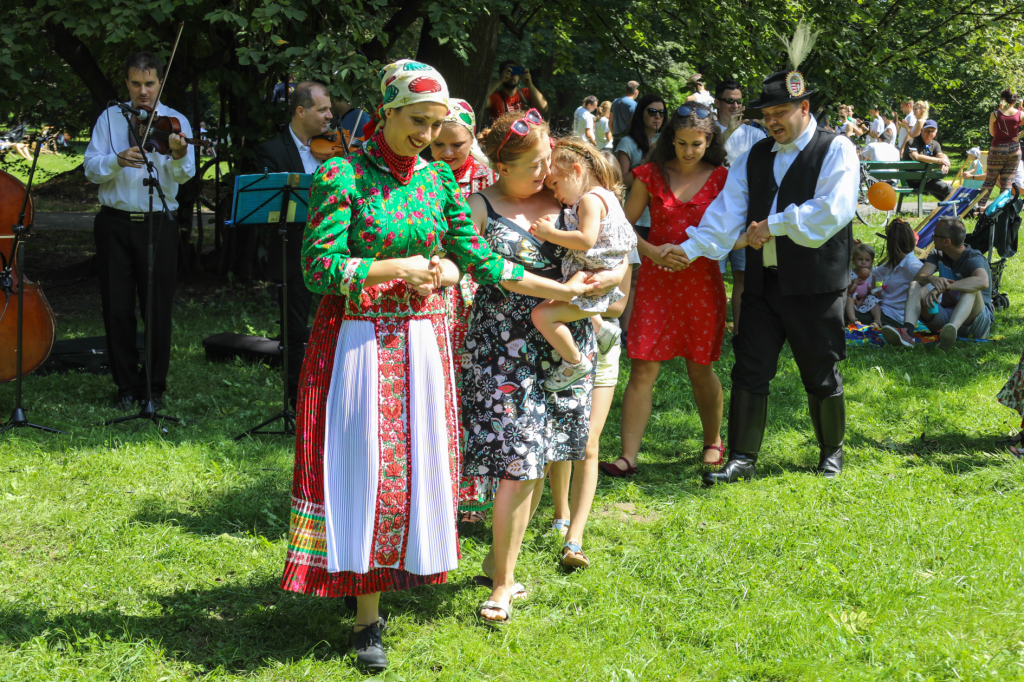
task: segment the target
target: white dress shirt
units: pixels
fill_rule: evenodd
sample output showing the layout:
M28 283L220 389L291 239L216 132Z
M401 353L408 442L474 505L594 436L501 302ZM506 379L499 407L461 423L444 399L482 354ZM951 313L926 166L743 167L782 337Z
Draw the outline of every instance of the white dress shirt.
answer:
M110 107L98 117L90 141L84 156L84 170L87 178L99 186L98 195L100 205L128 212L149 212L148 188L142 182L149 177L145 168L120 167L116 155L135 146L130 142L128 124L117 107ZM186 182L194 176L196 171L194 146L189 144L186 154L182 159L174 159L171 154L164 155L153 153L146 154L154 165L156 175L166 198L168 210L175 211L179 205L176 199L179 184ZM181 113L158 103L155 109L159 115L176 117L180 121L181 133L184 137L192 137L192 130L188 121ZM153 211L163 210L158 195L154 194Z
M727 165L732 166L740 156L748 151L757 142L766 137L766 133L758 128L745 124L741 124L733 133L725 143ZM720 131L724 134L727 127L719 123Z
M788 237L801 246L818 248L849 223L856 213L860 172L856 148L847 137L835 136L827 152L816 186L813 198L799 205L791 204L779 212L776 205L777 197L773 201L767 221L771 235ZM749 156L748 152L740 156L730 169L724 188L707 209L699 225L686 228L689 239L680 245L691 261L702 256L719 261L728 255L740 234L748 225L747 217L749 198L746 164ZM812 114L809 124L793 143L782 145L775 141L772 149L775 153L773 169L776 183L780 185L791 165L816 134L817 122ZM763 245L763 262L766 267L777 266L775 240Z
M312 174L316 172L321 162L313 156L309 144L305 145L300 141L289 123L288 129L298 150L306 174Z
M884 120L881 116L877 116L874 120L872 120L869 126L869 131L875 133L878 137L884 132L885 128L885 124Z
M861 159L865 161L871 161L892 163L900 161L900 156L899 151L892 143L872 142L865 146L861 152Z
M898 148L902 148L904 141L909 133L908 129L900 128L898 138L896 145ZM910 131L916 126L917 120L916 116L911 111L904 119L908 126Z

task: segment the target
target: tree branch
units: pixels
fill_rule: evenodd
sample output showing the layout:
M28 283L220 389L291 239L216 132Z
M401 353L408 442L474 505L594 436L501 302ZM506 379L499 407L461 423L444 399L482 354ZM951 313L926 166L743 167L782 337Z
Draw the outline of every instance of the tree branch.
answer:
M405 30L420 17L426 3L426 0L411 0L398 5L397 11L391 16L382 29L381 33L387 36L387 43L382 42L379 37L363 46L362 51L369 61L386 61L388 53Z
M46 29L53 35L52 48L68 65L84 84L93 99L93 119L97 118L110 101L119 99L116 88L106 77L87 46L62 24L47 22Z

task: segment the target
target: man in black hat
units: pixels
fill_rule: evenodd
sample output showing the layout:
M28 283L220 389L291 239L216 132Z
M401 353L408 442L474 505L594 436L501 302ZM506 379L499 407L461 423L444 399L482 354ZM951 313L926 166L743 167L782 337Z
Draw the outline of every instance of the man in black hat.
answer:
M807 100L814 92L807 90L802 74L794 70L776 72L764 80L762 95L749 106L762 111L770 137L757 143L732 165L725 187L705 213L699 226L687 228L688 239L677 250L681 268L698 257L725 258L745 226L748 240L742 324L733 339L735 357L728 423L729 460L721 470L703 475L705 484L726 483L753 477L766 423L769 389L784 342L788 341L808 395L810 417L820 450L818 472L830 478L842 471L845 412L842 379L836 363L845 358L844 293L850 282L852 219L856 211L859 171L856 147L842 135L818 127Z

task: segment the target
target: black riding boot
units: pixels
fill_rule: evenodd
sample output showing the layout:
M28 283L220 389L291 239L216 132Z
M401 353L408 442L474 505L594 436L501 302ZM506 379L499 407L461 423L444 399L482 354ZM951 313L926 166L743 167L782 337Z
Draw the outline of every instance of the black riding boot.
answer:
M840 474L843 466L843 447L845 431L845 404L844 393L822 399L808 394L809 411L813 427L820 451L820 458L816 472L828 478L833 478Z
M752 479L756 474L755 466L763 438L767 415L768 395L756 394L733 388L730 398L728 433L729 455L728 460L721 470L704 474L702 478L704 484L709 486L721 483L732 483L740 479Z

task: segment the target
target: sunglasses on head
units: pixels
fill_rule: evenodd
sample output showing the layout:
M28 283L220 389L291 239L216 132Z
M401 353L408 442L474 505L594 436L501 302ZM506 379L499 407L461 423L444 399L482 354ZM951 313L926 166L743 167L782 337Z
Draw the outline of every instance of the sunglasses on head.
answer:
M727 104L733 105L734 104L742 104L743 100L742 99L726 98L717 98L721 101Z
M651 116L655 116L664 117L665 113L664 109L652 108L646 108L646 113Z
M500 154L502 149L509 140L513 133L521 137L525 137L529 133L530 125L539 125L544 121L538 110L531 108L526 113L524 117L515 121L499 146L496 153L496 158L500 163Z
M701 107L692 107L685 105L678 107L676 114L682 117L688 117L692 114L696 115L698 119L705 119L710 115L710 111L708 109Z

